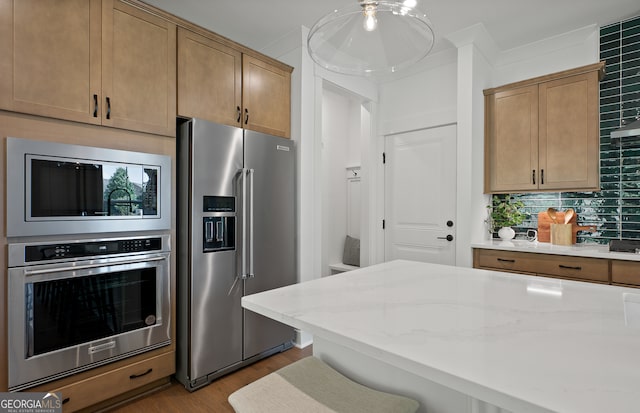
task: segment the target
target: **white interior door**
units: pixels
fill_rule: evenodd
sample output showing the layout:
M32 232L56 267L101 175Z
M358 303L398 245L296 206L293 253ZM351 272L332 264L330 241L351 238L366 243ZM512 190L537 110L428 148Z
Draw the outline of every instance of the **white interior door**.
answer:
M385 260L404 259L443 264L455 265L456 221L456 125L439 127L385 136Z

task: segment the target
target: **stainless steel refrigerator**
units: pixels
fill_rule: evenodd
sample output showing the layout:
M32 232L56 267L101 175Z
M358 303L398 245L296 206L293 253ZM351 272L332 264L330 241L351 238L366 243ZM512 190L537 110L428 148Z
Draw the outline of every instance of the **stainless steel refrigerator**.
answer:
M295 283L295 179L294 146L291 140L191 118L180 126L177 147L178 168L177 237L178 248L177 295L177 359L176 378L190 390L194 390L233 370L290 347L294 336L293 328L243 309L240 302L242 296Z

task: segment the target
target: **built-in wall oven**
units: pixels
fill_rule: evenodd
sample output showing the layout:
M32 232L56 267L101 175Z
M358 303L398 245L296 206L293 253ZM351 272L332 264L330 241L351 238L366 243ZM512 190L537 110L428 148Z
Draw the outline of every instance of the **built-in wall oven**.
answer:
M170 236L166 234L112 238L16 243L9 243L8 301L9 356L8 360L9 390L17 391L100 365L166 345L170 343Z

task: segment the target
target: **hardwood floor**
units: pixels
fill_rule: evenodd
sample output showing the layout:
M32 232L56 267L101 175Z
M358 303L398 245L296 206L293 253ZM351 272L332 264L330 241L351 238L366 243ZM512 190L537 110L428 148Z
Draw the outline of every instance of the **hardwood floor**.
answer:
M171 386L111 410L111 412L124 413L154 413L158 412L169 413L187 412L194 413L202 412L229 413L235 412L227 401L228 396L238 389L260 378L293 362L312 354L312 345L302 349L292 348L282 353L276 354L228 375L220 378L208 385L194 392L188 392L178 381L172 381Z

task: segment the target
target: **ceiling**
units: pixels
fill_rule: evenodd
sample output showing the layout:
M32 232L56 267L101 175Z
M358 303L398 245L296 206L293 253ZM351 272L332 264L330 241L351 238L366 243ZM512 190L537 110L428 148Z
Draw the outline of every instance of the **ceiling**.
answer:
M436 35L435 51L453 47L446 39L447 35L480 22L484 25L500 49L505 50L593 24L603 25L640 15L640 4L635 0L419 0L420 5L432 21ZM355 0L148 0L143 1L197 24L255 50L260 51L291 33L299 31L301 25L311 28L318 19L334 9L352 4Z

